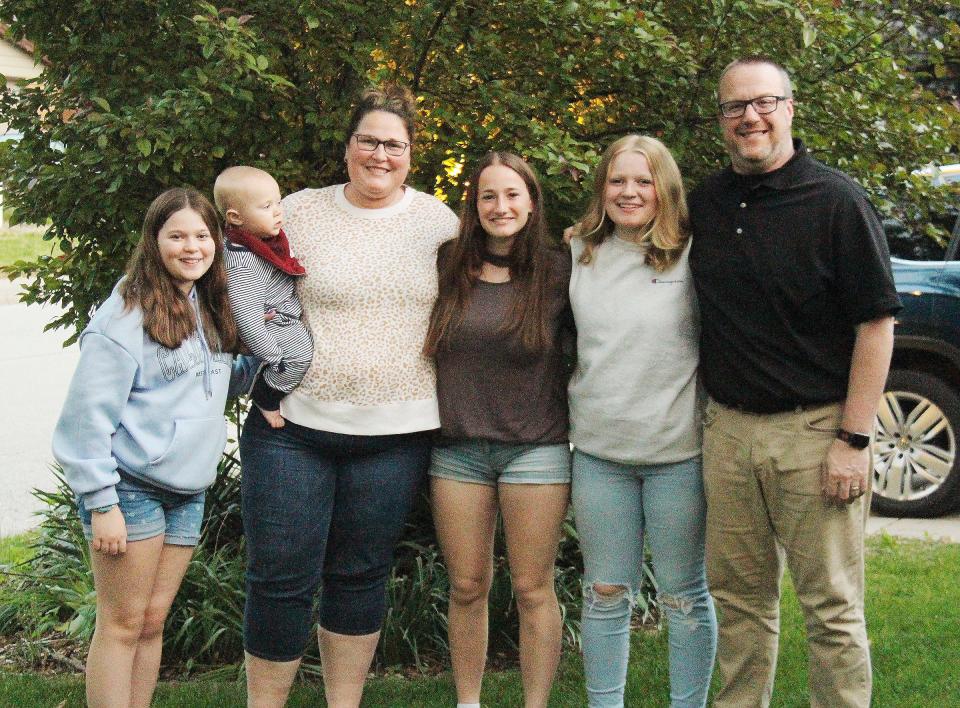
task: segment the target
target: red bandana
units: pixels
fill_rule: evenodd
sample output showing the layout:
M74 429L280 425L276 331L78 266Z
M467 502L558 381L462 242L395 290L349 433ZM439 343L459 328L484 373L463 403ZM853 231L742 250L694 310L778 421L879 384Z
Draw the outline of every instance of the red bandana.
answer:
M282 228L278 235L269 239L264 239L253 236L232 225L227 225L224 236L232 242L245 247L284 273L293 276L305 276L305 270L296 258L290 255L289 243Z

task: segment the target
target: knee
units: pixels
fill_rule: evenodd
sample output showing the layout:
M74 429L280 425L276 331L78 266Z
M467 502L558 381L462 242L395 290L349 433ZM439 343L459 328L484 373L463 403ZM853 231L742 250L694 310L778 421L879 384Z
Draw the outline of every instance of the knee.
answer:
M584 586L584 614L592 616L629 614L632 608L632 593L627 586L620 584L610 584L598 582L594 582Z
M468 606L480 603L486 604L491 584L491 580L489 576L450 576L450 602L462 606Z
M519 612L525 612L534 611L545 605L557 605L552 576L544 579L513 578L513 588Z
M140 639L143 641L148 641L156 639L162 636L163 631L167 614L167 607L148 607L143 617L140 630Z
M136 644L139 640L143 631L145 620L145 614L143 610L126 610L115 608L108 611L102 611L97 617L96 625L97 631L115 641L130 645Z

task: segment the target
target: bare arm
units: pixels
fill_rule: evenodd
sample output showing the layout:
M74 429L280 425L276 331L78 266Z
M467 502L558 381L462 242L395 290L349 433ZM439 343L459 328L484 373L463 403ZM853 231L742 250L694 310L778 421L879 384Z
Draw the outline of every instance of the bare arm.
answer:
M892 315L858 324L849 377L847 395L843 408L842 427L848 431L868 434L872 431L879 402L884 389L892 354L894 321ZM821 485L824 496L829 500L844 502L852 501L862 493L870 482L869 449L857 450L837 439L828 451L824 466Z

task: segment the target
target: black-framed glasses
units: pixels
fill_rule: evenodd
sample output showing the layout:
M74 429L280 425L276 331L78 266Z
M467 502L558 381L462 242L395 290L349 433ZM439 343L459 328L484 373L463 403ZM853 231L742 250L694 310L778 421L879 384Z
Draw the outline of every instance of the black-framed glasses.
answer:
M763 115L771 113L777 110L780 101L788 100L786 96L782 96L767 95L754 98L750 100L739 100L723 102L719 104L719 108L723 117L730 118L740 117L745 113L747 105L752 105L757 114Z
M375 152L382 144L387 155L397 157L403 155L411 143L392 139L384 140L380 140L373 136L357 133L353 133L353 137L359 149L369 152Z

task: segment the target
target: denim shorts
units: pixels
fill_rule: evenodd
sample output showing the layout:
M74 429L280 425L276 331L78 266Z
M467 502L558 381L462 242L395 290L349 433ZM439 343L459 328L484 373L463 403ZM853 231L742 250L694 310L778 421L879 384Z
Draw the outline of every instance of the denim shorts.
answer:
M509 484L568 484L571 478L571 454L569 443L549 444L524 444L504 443L481 440L464 440L452 441L440 440L433 448L429 473L433 477L492 486L502 483Z
M127 541L137 541L164 535L164 544L183 546L196 546L199 539L204 510L205 492L194 494L180 494L165 490L121 472L121 479L115 486L119 499L119 506L126 524ZM82 502L78 500L78 508L84 535L88 541L92 540L91 512L87 511Z

